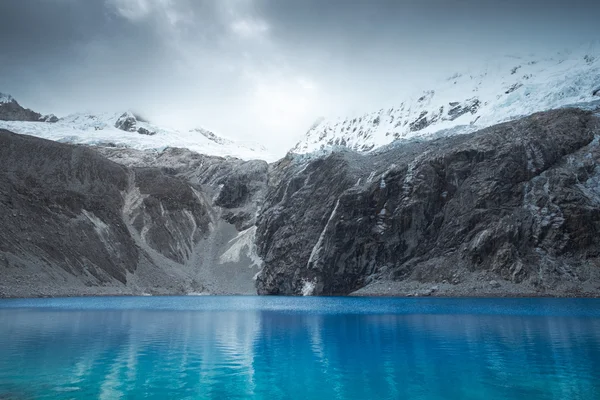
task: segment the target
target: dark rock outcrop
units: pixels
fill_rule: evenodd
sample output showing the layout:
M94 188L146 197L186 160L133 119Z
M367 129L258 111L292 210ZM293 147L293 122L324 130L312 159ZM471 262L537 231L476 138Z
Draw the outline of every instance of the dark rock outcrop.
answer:
M7 95L4 95L0 93L0 97L4 97L6 101L0 102L0 120L9 121L29 121L34 122L39 121L42 116L38 113L31 110L23 107L13 98Z
M119 117L115 123L115 127L124 131L129 132L135 132L136 130L137 121L134 115L129 112L125 112Z
M505 94L509 94L517 90L523 86L523 84L521 83L516 83L512 85L505 91Z
M59 118L53 114L49 114L41 117L40 117L39 121L43 122L54 123L58 122L59 120Z
M536 114L524 119L495 126L476 133L399 146L367 155L345 152L334 153L324 158L306 160L290 156L273 166L266 201L258 220L257 245L265 264L257 280L257 291L262 294L348 294L377 279L431 283L458 281L457 277L486 272L501 280L527 285L540 293L577 291L586 282L600 284L600 148L596 135L600 134L600 121L590 113L569 109Z
M461 104L457 102L450 102L450 109L447 114L448 119L452 121L467 113L475 114L478 110L481 104L478 98L472 98L466 100Z
M137 128L137 132L140 134L151 136L155 135L157 133L153 131L151 131L142 127L138 127L140 128Z

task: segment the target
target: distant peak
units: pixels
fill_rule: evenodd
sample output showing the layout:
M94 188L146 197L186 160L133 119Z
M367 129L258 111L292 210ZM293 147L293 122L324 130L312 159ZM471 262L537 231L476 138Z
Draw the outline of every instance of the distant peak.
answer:
M384 110L371 110L325 119L319 119L313 123L303 138L292 150L297 153L308 153L343 146L357 151L366 152L389 144L397 140L401 143L406 141L431 139L454 134L471 132L489 126L541 111L575 105L585 105L598 101L600 93L600 47L595 42L567 51L536 54L494 56L476 63L461 72L451 71L444 79L434 82L428 87L397 99L395 105Z
M16 102L14 98L11 95L0 92L0 104L5 103L7 103Z
M133 113L126 111L119 117L115 123L115 127L124 131L131 132L136 131L137 120Z

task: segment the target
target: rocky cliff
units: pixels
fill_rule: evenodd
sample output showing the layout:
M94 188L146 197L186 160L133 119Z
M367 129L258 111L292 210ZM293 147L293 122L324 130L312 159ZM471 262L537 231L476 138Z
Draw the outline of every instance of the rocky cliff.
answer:
M254 213L247 213L241 203L247 200L251 202L255 185L260 186L261 176L253 176L252 184L237 178L235 172L219 170L218 165L224 160L179 153L176 148L147 163L137 158L137 165L114 163L90 148L62 144L0 130L0 159L3 167L0 176L0 296L37 296L41 295L179 293L254 293L253 276L260 266L252 260L253 230L246 229L253 224ZM193 164L193 168L174 166L179 155ZM254 173L266 172L266 163L257 161ZM253 172L250 167L240 167L240 175L246 177ZM205 181L212 180L218 193L206 189ZM194 161L197 156L206 169L196 168ZM180 171L190 172L190 177L181 177ZM246 235L239 238L238 231L246 230ZM160 162L169 163L169 168L159 166Z
M316 159L290 155L272 167L270 186L263 210L258 220L257 245L265 263L256 283L260 294L347 294L363 288L360 293L391 294L583 294L600 293L600 172L599 119L588 112L576 110L557 110L498 125L473 134L386 147L375 153L361 155L351 151L338 151Z
M368 154L347 150L307 155L290 154L276 163L206 156L185 149L169 148L160 152L110 146L102 147L74 146L0 131L0 258L0 296L115 294L251 293L293 295L387 294L392 295L598 295L600 291L600 118L589 111L565 109L535 114L474 133L426 141L396 142Z
M51 116L43 116L40 114L29 109L23 107L11 96L6 94L0 93L0 121L30 121L56 122Z

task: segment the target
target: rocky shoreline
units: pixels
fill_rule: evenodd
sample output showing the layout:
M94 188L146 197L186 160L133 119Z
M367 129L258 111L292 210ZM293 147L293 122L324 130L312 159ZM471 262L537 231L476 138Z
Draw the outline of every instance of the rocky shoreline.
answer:
M461 298L480 297L515 298L543 297L570 298L600 298L600 287L593 285L588 285L584 288L573 285L562 288L542 289L527 285L517 284L506 281L488 280L482 275L481 280L473 279L475 282L455 284L441 283L430 284L417 282L378 281L368 285L350 294L350 296L373 297L457 297Z

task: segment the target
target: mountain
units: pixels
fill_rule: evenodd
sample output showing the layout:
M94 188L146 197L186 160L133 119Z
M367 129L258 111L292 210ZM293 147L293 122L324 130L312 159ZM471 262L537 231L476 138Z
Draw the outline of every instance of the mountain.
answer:
M113 146L144 150L161 151L168 147L182 147L204 154L225 157L234 157L246 160L258 159L271 161L275 158L262 146L252 143L238 142L222 138L207 130L192 130L184 132L157 126L130 112L94 114L84 113L73 114L59 119L52 115L44 116L22 108L11 96L3 95L8 102L0 104L0 129L5 129L12 132L34 136L64 143L83 144L94 146Z
M7 94L0 93L0 120L5 121L41 121L42 115L31 110L23 107L11 96Z
M377 152L359 153L349 149L308 156L291 154L271 167L268 191L258 219L256 236L258 253L264 261L263 269L256 279L259 294L300 295L341 295L346 294L393 295L599 295L600 290L600 115L583 110L564 109L534 114L525 118L493 126L474 133L386 147Z
M14 297L119 294L255 293L253 278L261 266L253 248L254 220L267 180L267 164L263 161L246 161L201 155L187 150L170 148L159 154L124 148L96 148L122 162L117 164L88 146L75 146L0 130L0 251L0 297Z
M310 295L393 295L598 296L600 289L600 114L578 109L562 109L535 114L473 133L382 148L376 152L362 153L347 149L312 155L290 154L275 163L209 156L176 147L158 153L122 147L70 145L0 130L0 297L118 294L249 294Z
M302 154L338 146L346 147L359 151L370 151L397 140L427 139L455 134L472 132L499 123L511 120L537 112L577 104L595 102L600 105L600 46L596 45L574 51L555 54L549 57L520 56L494 60L483 69L454 74L425 90L408 97L392 107L353 116L318 120L291 151Z
M270 164L253 158L270 159L261 146L232 141L201 128L185 132L161 128L131 112L111 114L75 114L59 119L22 108L10 95L0 97L0 297L135 294L390 295L497 296L600 296L600 113L598 59L570 55L560 60L520 62L507 71L499 63L494 74L459 76L396 109L338 122L317 121L301 150ZM386 136L384 128L397 125L396 134ZM464 93L468 82L477 91Z

